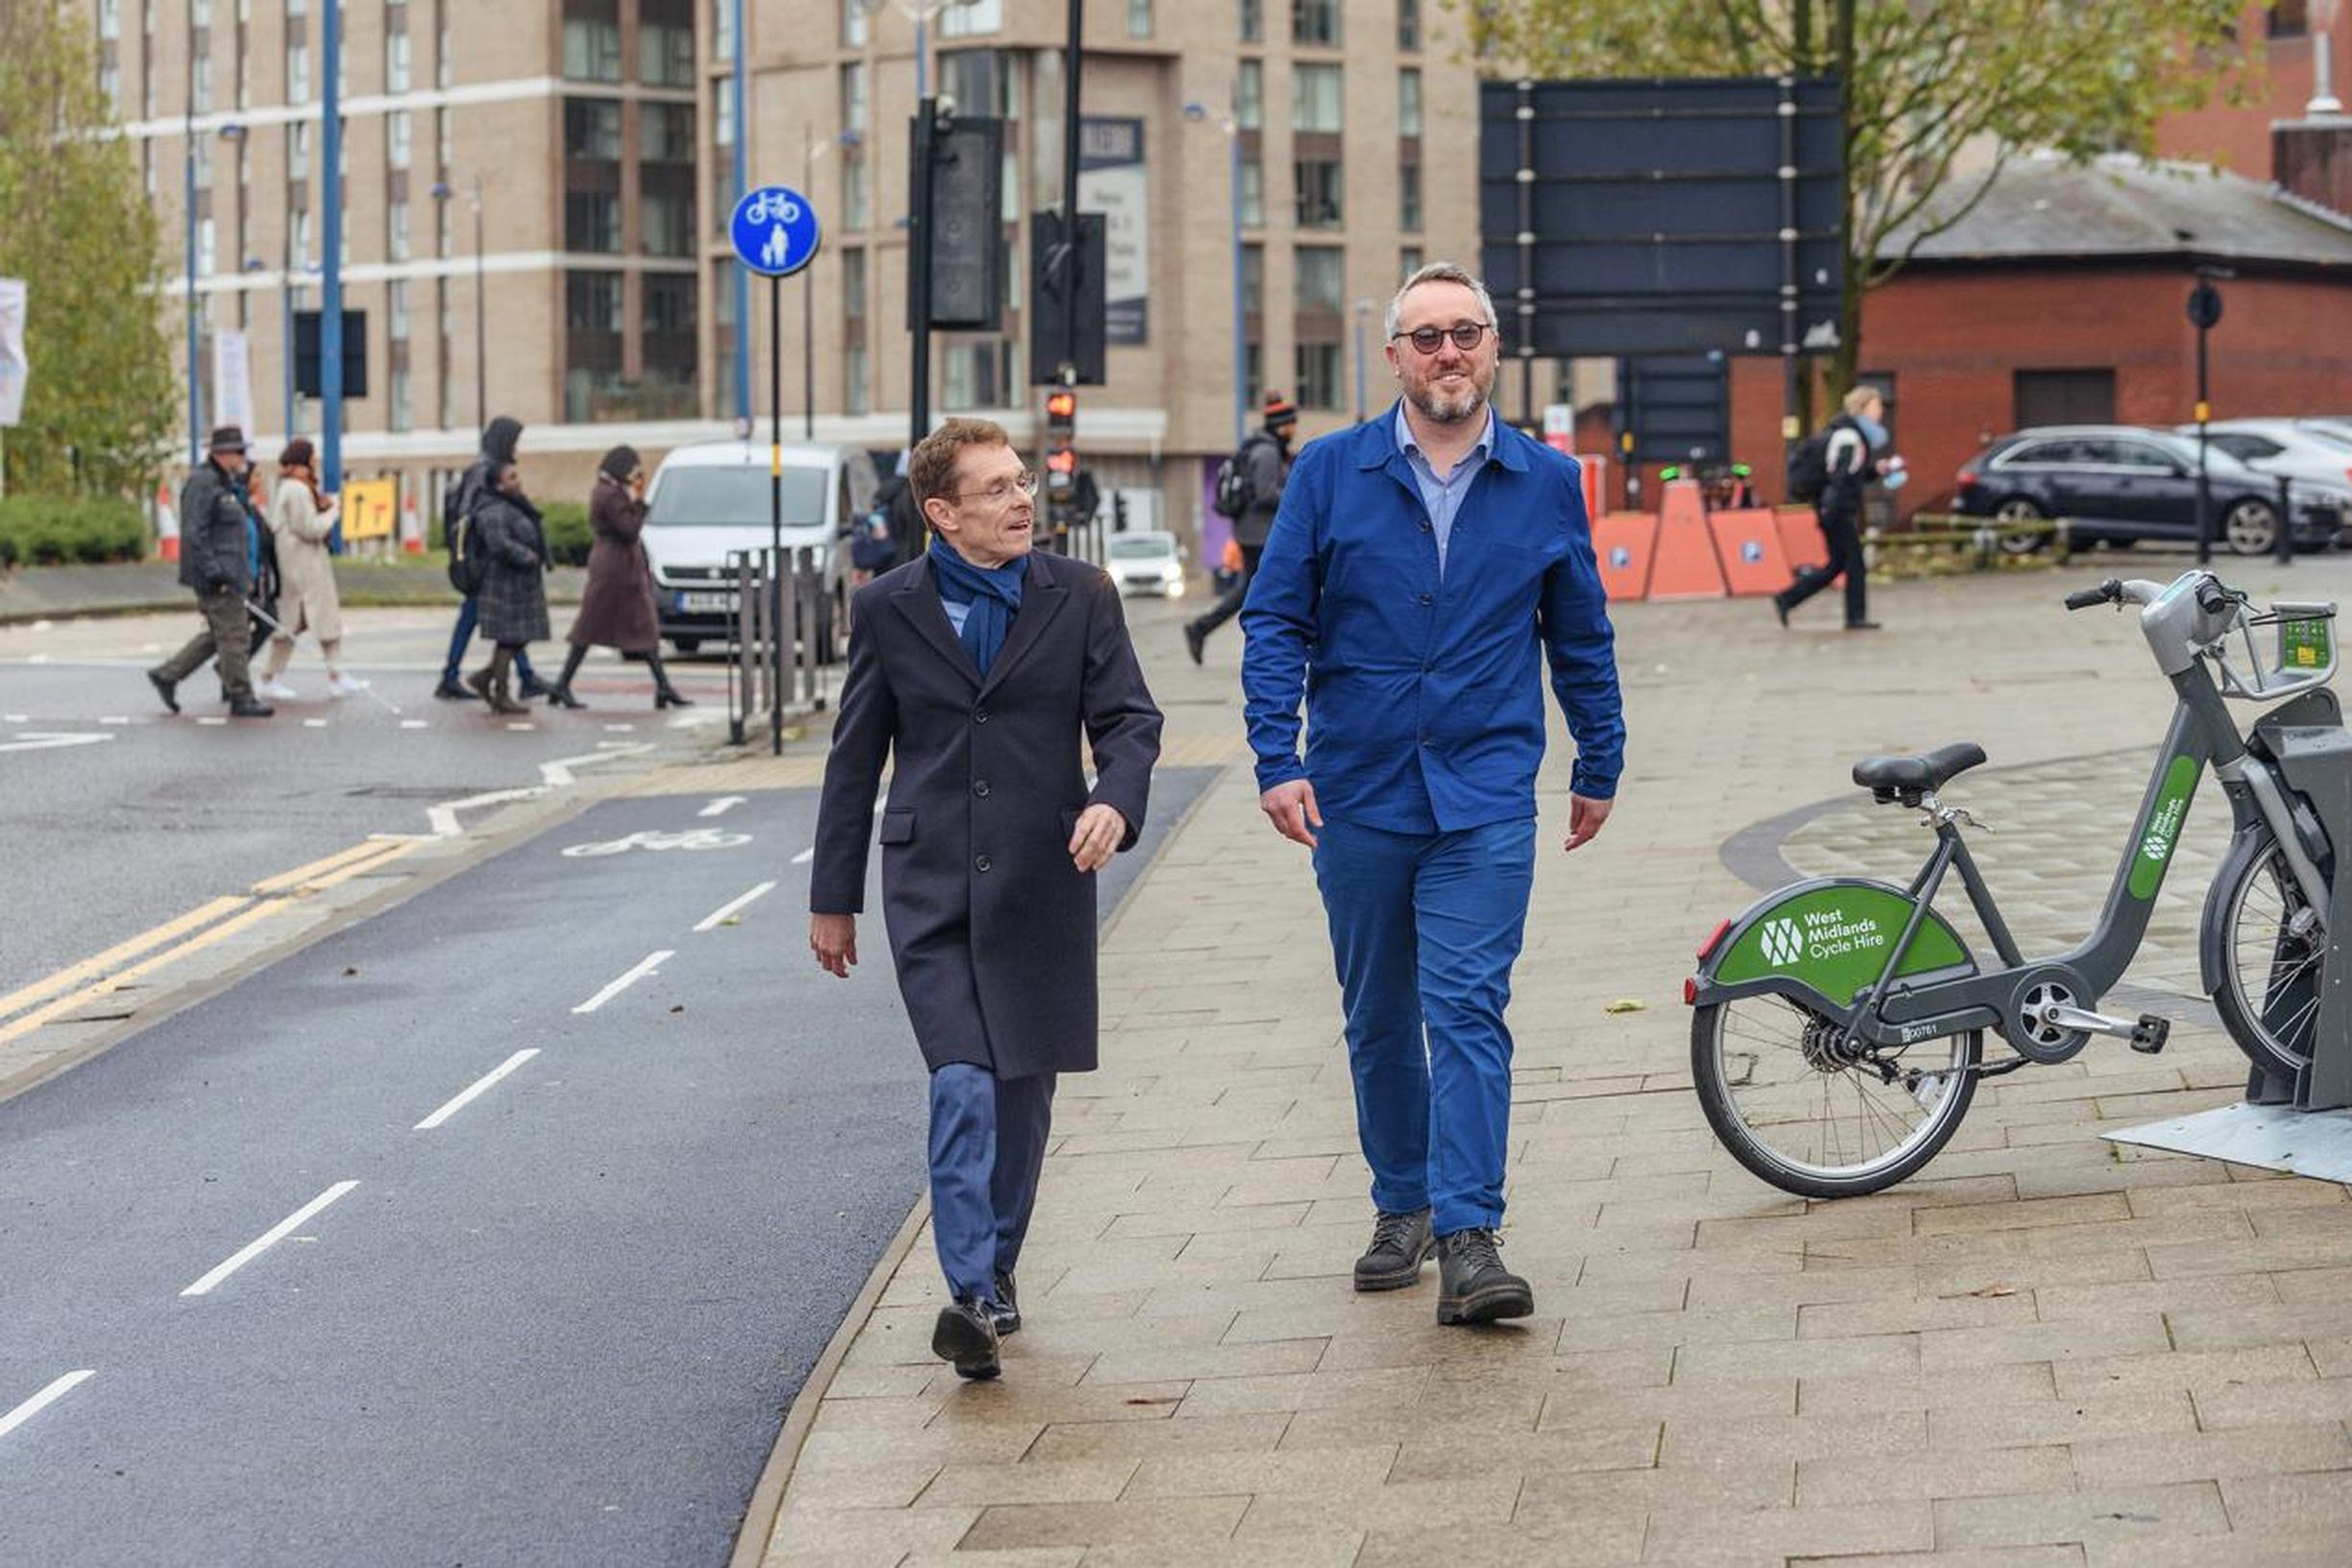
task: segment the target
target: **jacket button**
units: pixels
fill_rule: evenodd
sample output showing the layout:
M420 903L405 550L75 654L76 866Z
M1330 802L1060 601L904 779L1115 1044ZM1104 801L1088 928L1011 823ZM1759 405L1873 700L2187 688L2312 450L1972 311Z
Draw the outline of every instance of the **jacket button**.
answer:
M1424 519L1418 523L1419 530L1425 532L1432 531L1433 525L1430 519Z
M980 724L983 724L989 721L990 713L983 708L975 711L973 714L973 722Z
M989 856L982 855L975 857L974 865L976 872L984 874L991 869L991 861Z
M1426 592L1422 592L1418 598L1418 602L1425 607L1433 604L1433 594Z
M984 780L975 782L973 788L973 792L976 797L982 798L988 797L991 791L988 782Z

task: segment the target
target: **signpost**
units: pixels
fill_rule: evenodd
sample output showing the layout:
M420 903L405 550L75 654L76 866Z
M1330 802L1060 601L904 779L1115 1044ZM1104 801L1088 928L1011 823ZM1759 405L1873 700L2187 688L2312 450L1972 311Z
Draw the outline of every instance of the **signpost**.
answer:
M770 279L771 534L771 574L781 621L783 571L782 544L781 332L781 280L806 268L818 253L822 235L813 205L807 197L788 186L770 185L747 190L739 200L730 222L730 238L736 253L745 270ZM780 756L783 726L782 682L770 683L771 750ZM739 324L739 331L748 328L748 322Z
M2196 515L2197 559L2200 566L2210 564L2213 533L2211 486L2208 463L2208 426L2211 417L2208 347L2208 335L2223 317L2223 301L2212 278L2231 276L2226 270L2199 267L2199 279L2187 301L2186 315L2197 333L2197 386L2194 411L2197 427L2197 471ZM2283 534L2290 526L2290 519L2283 509L2276 524Z

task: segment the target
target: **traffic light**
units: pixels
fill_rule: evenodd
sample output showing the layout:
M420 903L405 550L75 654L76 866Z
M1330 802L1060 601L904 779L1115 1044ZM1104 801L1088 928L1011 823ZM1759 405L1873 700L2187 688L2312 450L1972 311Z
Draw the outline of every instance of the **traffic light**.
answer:
M1074 437L1077 409L1076 393L1068 390L1058 390L1049 395L1046 403L1050 436L1066 439Z
M1075 439L1078 399L1075 391L1064 388L1050 393L1046 400L1048 448L1045 462L1047 494L1051 502L1066 502L1073 493L1078 466Z

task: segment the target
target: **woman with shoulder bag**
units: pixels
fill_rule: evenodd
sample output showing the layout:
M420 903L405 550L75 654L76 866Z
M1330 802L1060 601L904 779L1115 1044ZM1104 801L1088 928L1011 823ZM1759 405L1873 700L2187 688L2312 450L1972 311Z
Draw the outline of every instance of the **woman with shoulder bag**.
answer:
M654 677L656 709L692 705L671 685L661 656L656 589L642 539L647 509L644 497L647 477L637 450L625 445L611 449L600 462L589 507L594 541L580 610L567 637L570 645L565 667L549 697L549 704L574 710L587 706L571 692L571 683L590 647L606 646L648 664Z

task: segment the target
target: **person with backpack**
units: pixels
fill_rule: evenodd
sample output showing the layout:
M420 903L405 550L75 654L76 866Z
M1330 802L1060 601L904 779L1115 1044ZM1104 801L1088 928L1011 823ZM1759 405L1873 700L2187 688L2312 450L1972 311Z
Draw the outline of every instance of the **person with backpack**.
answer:
M1264 398L1262 428L1247 437L1238 450L1219 467L1214 508L1233 521L1233 538L1241 547L1243 562L1240 577L1217 603L1184 627L1185 643L1193 663L1201 664L1206 637L1240 612L1269 537L1291 466L1291 444L1297 422L1297 407L1279 392L1269 392Z
M467 524L472 513L493 495L497 471L514 464L524 425L509 416L495 417L484 429L478 455L445 495L443 510L444 538L450 553L449 574L451 584L464 597L435 696L444 700L473 700L476 694L461 680L462 662L475 631L480 612L477 602L479 565L465 560ZM538 678L526 656L517 655L513 671L520 681L520 695L527 700L548 695L554 689Z
M1879 629L1867 615L1866 572L1860 532L1863 495L1869 484L1882 480L1890 489L1899 488L1906 476L1900 457L1874 459L1872 453L1888 443L1883 398L1876 388L1859 385L1846 395L1841 412L1826 428L1792 449L1788 461L1789 498L1813 503L1830 555L1828 566L1801 567L1793 584L1772 597L1776 615L1784 628L1792 611L1842 575L1845 580L1845 629L1852 632Z

